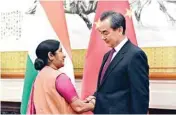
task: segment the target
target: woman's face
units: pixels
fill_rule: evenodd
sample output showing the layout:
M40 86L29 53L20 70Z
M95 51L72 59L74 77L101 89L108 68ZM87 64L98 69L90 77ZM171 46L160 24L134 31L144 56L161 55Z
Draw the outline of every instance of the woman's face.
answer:
M65 56L63 52L62 53L62 48L59 48L55 53L53 59L52 63L53 63L54 66L58 69L64 66L64 62Z

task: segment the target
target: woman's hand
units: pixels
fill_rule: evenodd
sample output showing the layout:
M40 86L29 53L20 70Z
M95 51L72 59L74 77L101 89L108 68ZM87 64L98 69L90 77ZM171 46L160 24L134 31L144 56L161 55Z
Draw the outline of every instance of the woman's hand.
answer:
M88 111L92 111L94 109L95 105L94 103L96 102L91 101L93 102L89 101L91 102L86 102L80 99L78 99L76 100L70 104L74 111L78 112L79 113L87 112Z

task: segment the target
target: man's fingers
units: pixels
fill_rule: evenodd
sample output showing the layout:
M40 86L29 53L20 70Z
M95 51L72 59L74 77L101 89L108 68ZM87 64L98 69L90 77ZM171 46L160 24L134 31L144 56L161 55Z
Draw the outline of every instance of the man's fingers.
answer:
M88 102L92 100L92 99L96 99L95 98L94 96L90 96L85 99L85 100L89 101Z
M95 96L89 96L89 98L94 99L95 99Z
M85 99L86 100L83 100L84 103L88 103L89 101Z
M92 99L88 97L88 98L85 99L88 101L90 101Z

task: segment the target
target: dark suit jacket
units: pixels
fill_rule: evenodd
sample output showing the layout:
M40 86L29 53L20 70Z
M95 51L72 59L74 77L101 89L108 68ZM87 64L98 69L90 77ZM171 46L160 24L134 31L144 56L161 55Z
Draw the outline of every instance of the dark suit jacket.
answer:
M98 79L97 90L94 95L96 96L96 104L93 112L96 114L147 114L148 109L149 105L149 78L148 76L149 72L149 68L148 64L147 57L143 51L138 47L134 45L128 40L118 53L116 55L109 66L105 74L101 83L100 82L100 78L101 72L106 61L109 55L110 51L105 54L103 59L102 66L101 66Z

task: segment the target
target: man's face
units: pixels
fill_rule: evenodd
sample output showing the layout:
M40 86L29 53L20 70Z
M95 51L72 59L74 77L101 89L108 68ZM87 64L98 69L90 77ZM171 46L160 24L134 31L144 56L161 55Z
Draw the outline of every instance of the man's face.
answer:
M102 21L99 21L97 25L97 28L100 33L102 37L102 38L108 46L108 47L112 47L113 48L118 45L119 41L119 38L122 32L121 33L121 29L119 29L113 30L111 27L110 19L109 18Z

